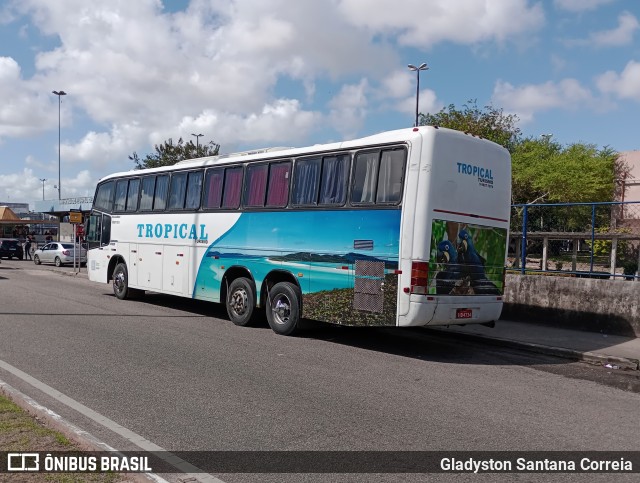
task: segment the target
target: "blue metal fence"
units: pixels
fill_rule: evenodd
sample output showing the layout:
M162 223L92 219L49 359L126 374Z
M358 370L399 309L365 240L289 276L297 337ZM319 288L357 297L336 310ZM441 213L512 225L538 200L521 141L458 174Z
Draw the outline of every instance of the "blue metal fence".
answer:
M640 200L631 202L531 204L512 205L508 267L521 273L538 272L567 276L630 279L638 279L640 236Z

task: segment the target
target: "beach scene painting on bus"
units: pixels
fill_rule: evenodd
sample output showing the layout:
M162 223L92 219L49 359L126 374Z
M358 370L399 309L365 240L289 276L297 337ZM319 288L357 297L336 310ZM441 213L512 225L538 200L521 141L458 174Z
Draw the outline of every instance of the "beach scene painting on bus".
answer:
M504 271L507 235L507 228L483 226L444 220L434 220L432 224L431 246L429 270L429 294L442 295L502 295L504 288Z
M400 210L381 210L373 212L367 210L339 211L243 213L234 225L210 244L199 266L193 297L219 302L225 282L225 275L231 267L246 267L255 283L256 296L259 301L263 288L262 281L275 270L294 275L303 297L303 313L305 318L347 325L395 325L396 319L399 240ZM366 271L371 267L377 268L378 273L370 274ZM249 240L260 240L258 246Z

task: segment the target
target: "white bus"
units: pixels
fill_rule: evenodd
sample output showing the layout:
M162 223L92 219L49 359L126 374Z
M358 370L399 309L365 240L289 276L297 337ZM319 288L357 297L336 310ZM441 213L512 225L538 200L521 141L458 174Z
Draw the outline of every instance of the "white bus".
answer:
M251 323L256 307L264 307L269 325L277 334L292 334L302 317L337 324L375 326L412 326L491 323L501 316L510 207L511 176L510 157L505 149L489 141L449 129L427 126L381 133L357 140L300 148L277 148L183 161L173 166L124 172L104 177L98 184L87 230L89 279L93 281L112 284L116 298L123 299L149 291L224 303L232 323L243 326Z

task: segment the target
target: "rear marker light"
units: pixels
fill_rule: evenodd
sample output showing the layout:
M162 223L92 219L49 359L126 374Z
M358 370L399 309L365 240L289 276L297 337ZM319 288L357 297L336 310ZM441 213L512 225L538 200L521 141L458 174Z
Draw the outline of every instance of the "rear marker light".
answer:
M428 274L429 266L428 262L418 261L413 261L411 268L411 282L410 293L422 295L428 295Z

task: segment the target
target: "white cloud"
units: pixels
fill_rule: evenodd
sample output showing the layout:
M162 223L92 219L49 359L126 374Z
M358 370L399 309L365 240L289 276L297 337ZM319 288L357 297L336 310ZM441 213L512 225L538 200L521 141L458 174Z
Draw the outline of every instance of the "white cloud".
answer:
M634 61L628 62L623 71L619 74L614 71L607 71L596 79L596 83L601 92L607 94L612 94L617 97L623 99L631 99L640 102L640 62Z
M617 0L554 0L554 4L556 8L573 12L579 12L591 10L595 10L601 6L611 3Z
M602 47L621 46L631 44L636 31L640 26L640 24L635 16L628 12L623 12L618 18L618 27L614 29L593 33L590 37L594 45Z
M341 90L329 103L331 110L329 115L332 126L346 138L351 137L360 129L364 121L368 111L368 97L369 85L366 79L362 79L358 84L343 86Z
M0 197L6 201L38 200L42 199L42 190L43 184L39 176L36 176L31 168L24 168L21 172L5 175L0 175ZM95 188L95 178L88 170L84 170L69 178L63 177L61 181L62 191L62 197L93 196ZM45 199L57 199L57 189L53 187L57 184L57 177L51 177L45 180Z
M553 109L575 109L585 105L593 105L595 101L591 91L584 87L576 79L565 79L559 82L548 82L541 84L531 84L515 86L507 82L499 81L495 84L492 100L493 104L502 107L505 111L517 114L522 122L531 121L536 113Z
M366 27L372 31L398 37L399 44L421 48L429 48L440 42L453 42L461 44L470 44L489 41L504 41L541 28L544 23L544 12L540 2L530 6L528 0L405 0L400 6L396 0L339 0L340 9L354 25Z

